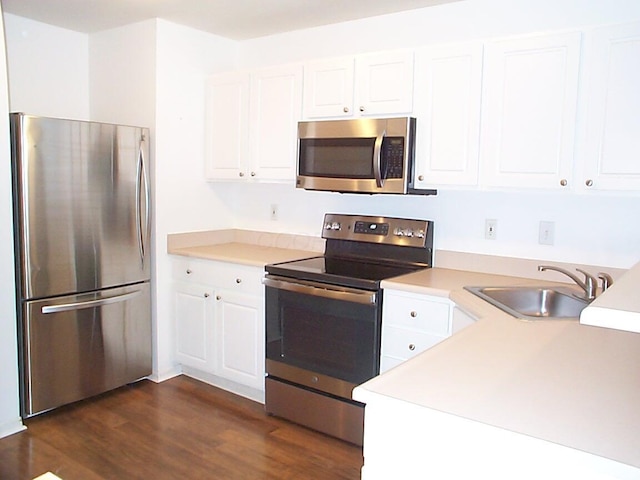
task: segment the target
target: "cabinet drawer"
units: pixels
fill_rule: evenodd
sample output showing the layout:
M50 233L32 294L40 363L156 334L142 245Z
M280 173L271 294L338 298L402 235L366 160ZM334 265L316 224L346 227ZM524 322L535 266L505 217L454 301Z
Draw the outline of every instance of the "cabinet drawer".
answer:
M450 314L451 304L447 300L441 301L426 300L418 296L394 294L386 294L384 298L384 305L383 324L386 326L394 326L403 327L422 332L443 336L448 336L450 333Z
M215 285L220 288L226 290L257 295L261 294L263 290L262 279L264 275L264 268L220 262L214 262L215 271L213 279Z
M425 333L401 328L391 327L385 327L382 334L382 355L397 358L404 360L408 359L446 339L448 336L434 335Z
M172 273L174 280L215 286L217 289L221 289L256 295L261 295L263 288L262 284L263 272L262 268L223 262L186 258L178 258L173 260L173 269Z

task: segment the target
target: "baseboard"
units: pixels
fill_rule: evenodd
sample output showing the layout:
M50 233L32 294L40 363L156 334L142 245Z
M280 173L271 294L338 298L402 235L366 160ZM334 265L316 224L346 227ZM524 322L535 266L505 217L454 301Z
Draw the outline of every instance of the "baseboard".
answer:
M155 372L146 378L156 383L161 383L165 381L180 375L183 373L179 364L171 369L161 373Z
M16 420L0 425L0 439L14 434L24 430L27 428L22 422L19 416Z
M182 370L183 374L195 379L243 397L254 401L263 404L265 403L265 396L264 391L249 387L221 377L189 367L183 365Z

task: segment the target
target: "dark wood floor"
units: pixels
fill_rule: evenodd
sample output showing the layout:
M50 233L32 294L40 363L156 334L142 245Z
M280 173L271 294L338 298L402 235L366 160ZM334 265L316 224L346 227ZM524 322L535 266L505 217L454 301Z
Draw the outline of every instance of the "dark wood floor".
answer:
M27 430L0 440L0 480L28 480L50 470L64 480L134 479L359 479L363 456L360 448L265 414L262 405L231 394L181 375L158 385L149 381L142 381L98 397L44 414L27 421Z

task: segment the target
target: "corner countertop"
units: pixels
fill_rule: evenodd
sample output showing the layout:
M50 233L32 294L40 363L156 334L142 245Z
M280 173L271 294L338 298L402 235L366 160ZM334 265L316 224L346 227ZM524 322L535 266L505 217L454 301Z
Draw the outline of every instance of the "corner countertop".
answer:
M581 324L617 329L632 332L640 333L640 263L638 263L621 278L615 282L613 286L604 292L586 308L582 312L580 319Z
M559 444L640 468L640 334L584 325L575 320L524 321L512 317L463 289L464 285L473 286L528 285L546 283L536 280L437 268L433 268L383 282L383 287L450 298L461 308L477 318L477 322L414 358L356 388L353 395L355 399L366 403L378 394Z
M263 267L268 264L288 261L311 257L322 254L324 247L324 241L315 237L309 237L297 235L278 234L240 230L221 230L213 231L171 234L167 238L167 252L170 254L203 259L229 262L252 266Z

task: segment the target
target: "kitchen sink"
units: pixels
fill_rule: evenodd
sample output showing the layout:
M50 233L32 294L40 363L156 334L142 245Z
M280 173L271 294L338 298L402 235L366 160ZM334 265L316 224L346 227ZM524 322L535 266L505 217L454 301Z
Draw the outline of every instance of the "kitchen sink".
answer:
M576 319L580 316L581 311L589 304L588 300L579 297L579 293L568 287L533 287L463 287L467 290L495 306L517 318L529 320Z

